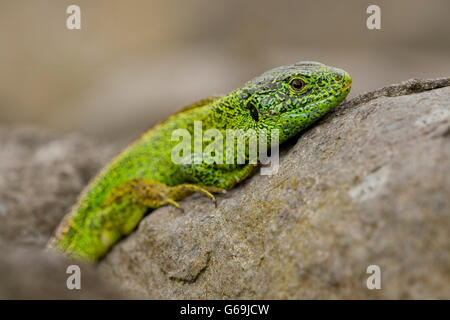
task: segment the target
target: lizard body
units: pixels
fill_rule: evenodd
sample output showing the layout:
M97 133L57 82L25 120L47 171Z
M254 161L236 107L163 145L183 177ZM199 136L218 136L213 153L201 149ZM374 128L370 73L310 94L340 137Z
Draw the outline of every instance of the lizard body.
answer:
M257 137L264 129L268 134L275 129L279 131L279 144L284 142L309 126L344 100L350 90L351 78L345 71L315 62L300 62L295 64L276 68L268 71L248 82L242 87L224 96L205 99L186 107L155 126L117 156L92 180L81 194L77 202L63 220L49 243L49 247L54 248L69 256L83 260L94 261L103 257L113 244L133 230L148 211L167 204L179 206L177 202L195 192L201 192L214 200L212 193L228 190L251 174L256 165L248 163L240 164L189 163L180 165L173 162L171 156L172 150L177 143L170 138L175 129L184 129L193 134L195 121L201 122L202 129L216 129L221 132L231 129L251 130Z

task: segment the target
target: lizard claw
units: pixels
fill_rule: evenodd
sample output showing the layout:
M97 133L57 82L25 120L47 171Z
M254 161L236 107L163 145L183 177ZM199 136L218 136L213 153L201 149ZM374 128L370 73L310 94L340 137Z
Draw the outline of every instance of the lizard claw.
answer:
M185 212L183 207L181 207L181 205L179 203L172 199L166 199L166 202L171 205L178 209L183 213Z
M202 193L207 196L207 197L211 199L211 200L214 204L215 209L216 208L218 207L217 198L211 193L208 191L216 192L212 190L208 190L204 189L200 191Z

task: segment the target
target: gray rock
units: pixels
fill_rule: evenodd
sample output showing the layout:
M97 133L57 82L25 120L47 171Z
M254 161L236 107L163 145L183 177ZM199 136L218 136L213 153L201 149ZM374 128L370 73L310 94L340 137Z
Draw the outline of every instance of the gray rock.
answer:
M16 127L6 126L0 128L0 299L112 299L127 298L118 289L103 280L94 267L80 264L42 251L46 243L59 222L72 204L83 187L94 174L113 154L114 148L100 145L75 135L61 137L40 129L23 126ZM67 267L75 263L81 267L81 290L69 290L66 285L67 278L71 275L66 273Z
M39 249L11 247L7 249L0 249L0 299L123 299L127 297L122 294L113 286L102 278L94 267L65 259L63 257L43 251ZM67 273L69 266L79 266L80 284L79 289L70 286L76 282L73 279L74 272L69 269L69 273Z
M120 145L107 146L76 136L61 136L26 127L0 127L0 298L29 297L96 298L123 297L184 299L301 298L450 298L450 121L450 79L412 80L362 95L342 105L326 118L283 148L279 172L271 176L256 175L226 194L218 196L219 204L217 210L208 199L195 195L183 201L184 213L172 207L160 208L144 218L137 230L114 247L98 268L83 266L90 283L82 294L68 291L65 285L67 260L40 252L54 229L89 179L117 152ZM368 265L379 265L382 275L381 290L369 290L366 285ZM120 286L128 295L108 289L113 284ZM45 287L47 293L38 290Z
M172 207L160 208L145 218L135 232L118 244L101 264L101 271L130 292L142 298L209 299L227 299L256 298L273 299L412 298L450 298L450 86L450 78L427 81L412 80L363 95L341 106L333 113L284 149L278 174L270 176L256 175L224 196L220 196L217 210L207 199L195 196L183 201L184 213ZM369 290L365 284L369 275L366 271L371 264L381 268L381 290Z
M76 135L61 136L35 128L23 126L15 127L3 125L0 129L0 245L35 247L43 247L61 219L75 201L78 194L84 186L95 173L113 154L114 148L96 143Z

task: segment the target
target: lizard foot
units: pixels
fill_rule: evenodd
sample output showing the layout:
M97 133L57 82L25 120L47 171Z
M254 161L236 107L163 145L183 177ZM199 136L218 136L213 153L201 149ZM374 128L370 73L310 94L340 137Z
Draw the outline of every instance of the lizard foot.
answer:
M200 186L192 184L181 184L171 188L171 198L177 199L182 198L195 193L200 193L206 196L212 200L217 209L217 198L211 193L226 193L226 190L224 189L213 187Z

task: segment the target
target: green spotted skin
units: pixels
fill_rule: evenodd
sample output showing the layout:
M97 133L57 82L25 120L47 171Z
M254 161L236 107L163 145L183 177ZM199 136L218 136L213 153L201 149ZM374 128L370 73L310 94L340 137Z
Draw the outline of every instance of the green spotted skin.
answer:
M282 143L308 127L344 100L350 90L351 78L345 71L315 62L300 62L270 70L248 82L243 86L226 95L202 100L174 114L148 131L111 161L87 186L80 196L77 202L63 220L49 243L49 247L57 250L68 256L88 261L99 260L122 237L133 231L145 214L161 205L172 204L194 192L195 186L213 192L222 189L228 190L251 174L254 170L255 164L202 164L179 165L174 163L171 158L172 150L180 141L172 141L172 132L177 129L185 129L194 134L194 121L201 121L203 130L216 129L225 134L226 129L252 130L257 137L264 131L269 134L275 129L279 130L279 142ZM210 142L205 140L202 145L206 147Z

